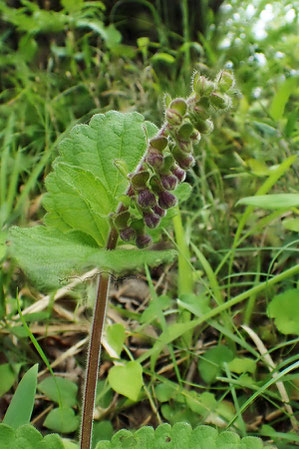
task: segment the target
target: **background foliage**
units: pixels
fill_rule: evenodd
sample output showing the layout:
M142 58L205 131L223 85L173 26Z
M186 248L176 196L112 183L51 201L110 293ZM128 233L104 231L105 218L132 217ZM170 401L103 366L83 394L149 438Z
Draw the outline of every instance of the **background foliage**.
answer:
M222 427L229 425L243 436L252 435L272 439L279 448L291 448L299 441L295 433L295 416L299 377L292 372L298 361L295 346L298 342L298 276L282 276L280 282L266 289L267 280L298 264L298 203L288 206L268 197L273 207L269 211L261 201L247 206L236 204L241 198L278 193L298 194L298 117L299 87L298 56L299 50L298 1L196 1L169 2L165 0L104 2L96 1L2 1L0 5L1 16L0 57L0 216L1 232L0 317L1 321L0 414L2 419L17 383L29 367L40 361L40 369L33 421L40 430L51 429L76 439L80 400L75 385L81 385L84 366L84 345L89 324L89 312L94 291L93 272L87 282L71 278L72 287L44 297L7 258L4 242L10 225L36 225L44 214L41 200L45 191L44 180L57 153L60 141L74 125L88 122L93 114L115 109L124 112L137 111L160 127L163 120L163 94L188 96L190 79L195 68L212 79L222 67L234 70L237 83L233 112L218 120L216 132L202 139L197 151L197 164L188 179L193 187L192 195L184 202L172 228L166 229L160 244L163 249L168 238L181 254L178 263L139 274L132 285L132 279L118 279L114 287L104 344L105 350L97 401L96 440L104 439L122 427L138 428L145 424L186 421L193 425L208 423ZM53 386L45 384L43 368L39 357L17 312L17 292L28 328L56 373L66 380L66 426L62 430L59 400ZM122 368L125 380L130 373L140 380L127 389L116 370ZM239 296L245 299L220 313L222 304ZM286 395L276 388L271 372L280 377ZM192 322L203 316L210 317L198 326ZM265 281L265 289L256 293L254 288ZM208 313L218 308L212 319ZM286 397L290 408L285 408Z

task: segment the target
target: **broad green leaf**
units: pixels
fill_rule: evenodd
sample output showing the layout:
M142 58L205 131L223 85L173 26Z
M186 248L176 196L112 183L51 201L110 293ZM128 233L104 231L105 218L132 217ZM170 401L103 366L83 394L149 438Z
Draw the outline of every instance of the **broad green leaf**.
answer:
M209 349L199 361L198 364L198 369L203 380L207 383L211 383L215 381L217 376L221 373L223 362L230 362L233 358L233 352L227 347L223 345L219 345L215 347L210 349Z
M30 422L32 412L34 404L34 400L36 389L38 368L38 364L36 364L29 369L23 377L18 386L7 410L4 418L3 423L7 424L16 429L21 426Z
M100 247L105 244L108 233L109 213L115 211L119 201L119 197L125 193L128 186L128 181L117 168L115 161L123 161L129 172L134 170L143 156L146 149L146 127L143 116L137 113L120 113L113 110L105 114L98 114L93 117L88 125L79 125L73 128L60 145L60 155L53 165L54 170L46 179L46 185L48 192L44 200L44 205L47 210L46 223L55 224L61 230L78 230L90 235Z
M299 232L299 218L288 218L282 221L282 223L283 227L288 230L295 232Z
M243 198L237 202L237 205L248 205L261 208L273 210L280 209L288 209L299 206L299 194L271 194L267 195L261 195Z
M142 366L138 362L134 361L130 361L123 366L113 366L109 371L108 377L108 381L112 389L118 393L123 395L127 397L133 401L137 401L143 384L142 371Z
M43 438L40 432L30 424L20 426L15 433L16 441L16 445L18 448L18 443L22 441L27 443L30 444L30 447L35 447L41 442Z
M53 376L49 376L39 383L37 387L39 391L43 393L50 399L58 403L61 401L63 407L71 407L77 405L77 398L78 386L73 382L68 379L59 377L54 378Z
M254 373L256 368L256 363L253 359L246 357L238 357L236 358L235 358L231 361L228 364L229 369L233 372L240 374L247 372Z
M45 436L41 442L37 445L36 449L78 449L78 445L73 445L68 447L64 444L62 440L59 436L58 434L50 434Z
M56 408L50 411L45 420L43 425L49 429L62 433L71 433L78 429L79 424L79 420L77 416L76 417L73 408L63 407L61 408Z
M249 437L244 437L241 442L241 449L262 449L263 447L263 443L261 439L256 437L248 436Z
M64 438L62 439L63 447L62 449L79 449L79 446L71 441L67 439Z
M179 388L178 384L175 383L170 381L169 381L160 384L159 383L155 389L155 393L157 398L159 402L168 402L169 400L177 395Z
M9 449L13 449L14 448L15 436L15 432L13 428L5 424L1 423L0 424L0 443L1 447Z
M267 313L270 318L274 318L274 322L278 330L282 333L286 335L290 334L294 334L299 335L299 289L291 289L273 297L267 308Z
M13 366L7 363L0 365L0 397L8 391L13 385L17 378L21 365L22 364L16 364Z
M3 421L4 424L7 424L15 429L16 429L24 424L29 424L34 404L34 399L36 388L37 376L38 368L38 364L33 365L23 377L18 386L6 411Z
M93 438L94 446L96 442L103 440L109 440L112 438L113 432L113 427L111 421L106 420L102 420L99 422L95 422L93 428Z
M119 323L117 323L107 327L106 334L107 339L108 343L115 351L118 356L120 356L125 339L125 329L123 325Z
M193 429L187 422L176 422L172 427L169 423L160 424L155 430L151 427L144 427L136 431L123 430L117 431L110 441L101 441L96 445L96 449L167 449L181 449L185 448L192 449L252 449L262 449L263 443L260 438L252 437L246 437L242 438L236 433L229 431L223 431L218 433L217 429L207 425L200 425Z
M285 106L290 96L294 90L296 86L297 80L294 76L285 80L279 87L273 99L269 110L271 117L275 120L279 120L283 117Z
M111 251L100 249L95 246L91 246L82 234L76 233L64 234L54 229L41 226L36 226L32 228L24 228L14 227L10 229L9 237L10 241L9 251L26 274L41 288L57 288L69 281L70 276L77 274L91 267L97 267L102 270L106 270L116 272L120 272L129 270L145 264L152 265L156 265L173 259L175 255L175 251L170 250L162 251L143 251L135 249L118 249Z

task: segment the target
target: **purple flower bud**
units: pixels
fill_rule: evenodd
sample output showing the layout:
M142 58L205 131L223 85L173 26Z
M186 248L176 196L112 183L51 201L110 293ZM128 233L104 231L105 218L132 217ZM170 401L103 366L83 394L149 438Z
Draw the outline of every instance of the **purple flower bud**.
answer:
M157 205L153 207L153 209L154 213L162 218L166 215L166 214L165 210L160 207Z
M195 162L195 160L193 156L191 155L185 155L187 156L177 161L181 169L186 170L187 170L193 166L194 166Z
M152 240L150 236L147 234L139 234L136 239L136 246L141 249L146 247L150 244Z
M150 148L146 157L146 162L154 168L154 169L159 170L163 165L163 155L158 151L160 150L155 150L154 148Z
M159 224L161 219L160 218L159 216L154 213L150 211L146 211L143 215L146 226L152 229L156 228Z
M195 161L192 155L184 152L177 146L175 146L172 150L173 155L178 165L184 170L186 170L190 168L194 165Z
M144 208L153 207L156 203L156 198L154 194L148 189L144 189L139 192L137 199L137 201L140 207Z
M178 180L176 176L169 174L164 174L166 175L161 175L161 182L163 187L167 190L174 190L177 186Z
M192 144L190 142L182 140L178 140L177 142L177 146L178 145L180 149L186 153L190 153L192 150Z
M177 165L176 165L171 169L172 173L176 176L179 182L183 182L185 179L186 175L186 171L181 168Z
M160 207L163 209L168 209L176 205L177 201L177 198L171 193L167 191L166 191L159 193L159 198L158 202Z
M127 227L119 231L120 238L124 241L129 242L134 240L136 236L135 230L130 227Z

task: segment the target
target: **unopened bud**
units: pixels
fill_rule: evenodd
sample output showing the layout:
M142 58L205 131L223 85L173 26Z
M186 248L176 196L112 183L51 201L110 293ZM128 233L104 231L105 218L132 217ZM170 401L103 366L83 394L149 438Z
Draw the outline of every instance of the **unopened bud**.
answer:
M183 118L181 114L179 113L174 109L167 109L165 113L165 115L167 122L171 125L177 126L181 124Z
M175 165L171 170L172 172L177 178L179 182L183 182L185 180L186 176L186 171L181 168L177 165Z
M137 200L138 203L141 208L146 208L153 207L156 203L156 198L154 194L148 189L143 189L145 190L141 190L138 195Z
M147 247L152 241L151 237L147 234L141 234L137 236L136 241L136 246L141 249Z
M149 211L145 211L143 215L145 223L145 225L151 229L152 229L156 228L159 224L161 219L160 218L160 217L153 212Z
M153 175L151 178L149 183L152 190L154 192L157 194L164 190L163 189L161 182L160 176L156 175Z
M213 131L214 126L212 121L207 119L208 120L202 120L198 118L193 121L194 125L197 130L204 134L208 134Z
M195 106L192 111L193 115L203 120L208 119L210 115L207 109L209 109L200 104ZM205 96L204 98L206 98Z
M135 230L131 227L127 227L125 228L120 230L119 235L122 240L126 242L134 241L136 234Z
M160 152L160 151L153 148L150 148L146 157L146 162L150 165L156 170L159 170L163 165L163 156Z
M197 72L194 77L193 80L193 88L194 92L200 96L208 95L210 93L214 90L215 90L215 83L214 83L206 78L207 77L202 76Z
M191 142L183 140L178 140L177 143L178 147L185 153L191 153L192 151L192 146Z
M213 92L212 94L211 92L210 98L211 104L217 109L225 109L229 107L230 105L230 97L226 95L218 94L220 93Z
M174 164L174 159L172 155L170 154L168 154L164 159L163 166L159 172L161 174L165 174L169 173L170 170Z
M173 100L172 100L169 106L170 109L174 109L176 111L182 116L183 116L186 114L187 108L187 104L184 98L177 98Z
M171 193L167 191L164 191L159 194L159 198L158 202L160 207L163 209L168 209L176 205L177 203L177 198Z
M217 75L216 80L216 81L218 84L219 89L223 92L225 92L230 89L234 87L235 83L234 75L231 72L227 71L222 71Z
M130 177L132 185L135 190L143 190L146 186L146 184L148 180L150 175L149 172L144 170L145 171L141 171L131 176Z
M166 214L165 210L160 207L161 206L155 205L157 206L154 206L152 210L153 210L155 214L161 217L161 218L165 216Z
M180 138L184 139L188 139L192 133L194 129L194 128L191 122L189 121L185 121L180 127L177 133Z
M129 218L130 218L130 213L127 211L123 212L121 212L115 215L114 218L114 223L118 230L119 229L123 229L127 227Z
M192 155L184 152L177 146L175 146L172 151L175 159L178 164L182 169L186 170L190 168L194 165L195 161Z
M162 136L158 136L153 138L150 140L150 145L154 148L160 150L158 151L163 151L166 147L168 143L168 141L166 137Z
M176 176L169 174L164 174L166 175L161 175L161 182L163 187L167 190L175 190L177 186L178 180Z

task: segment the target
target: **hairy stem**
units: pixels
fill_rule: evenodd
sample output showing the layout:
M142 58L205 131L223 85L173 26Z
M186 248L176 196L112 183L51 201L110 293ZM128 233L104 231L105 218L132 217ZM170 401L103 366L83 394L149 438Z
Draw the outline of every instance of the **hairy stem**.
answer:
M105 321L106 312L109 296L109 289L111 274L103 272L99 276L97 294L95 303L88 355L85 382L82 411L80 442L80 449L90 449L91 447L93 423L93 416L97 383L99 367L102 335ZM111 250L115 248L117 241L117 231L113 228L112 228L108 238L107 249Z

